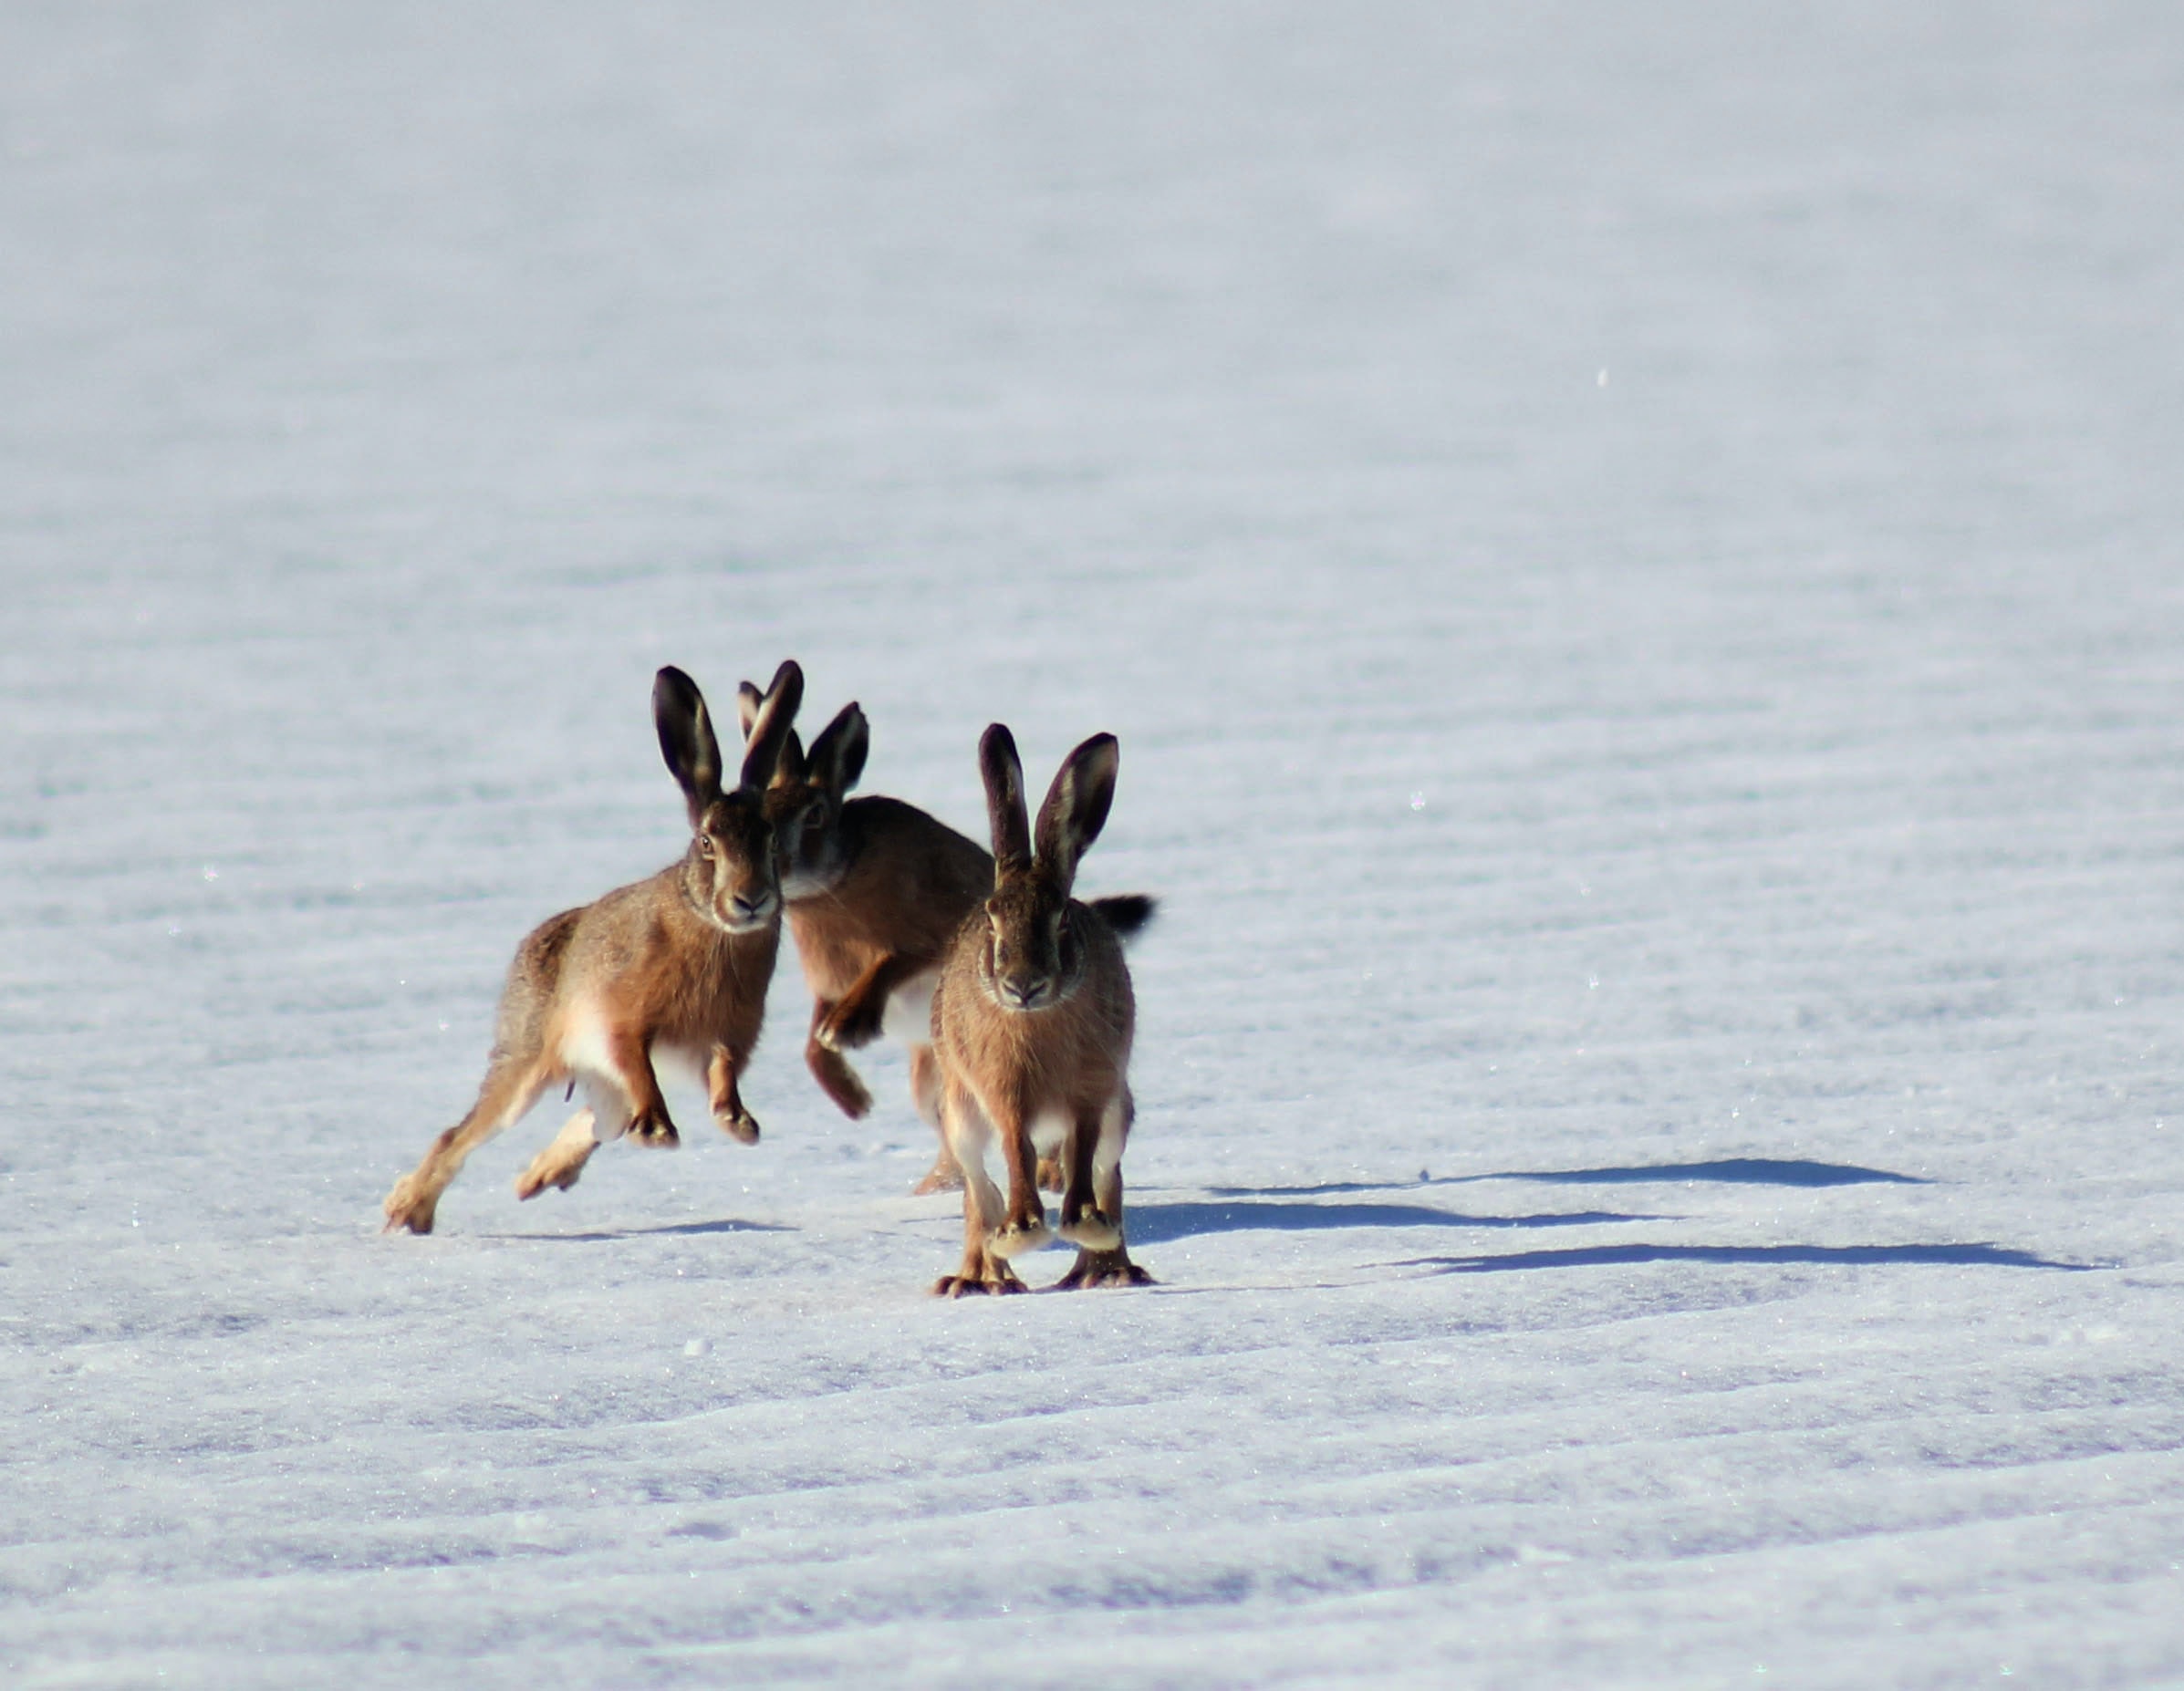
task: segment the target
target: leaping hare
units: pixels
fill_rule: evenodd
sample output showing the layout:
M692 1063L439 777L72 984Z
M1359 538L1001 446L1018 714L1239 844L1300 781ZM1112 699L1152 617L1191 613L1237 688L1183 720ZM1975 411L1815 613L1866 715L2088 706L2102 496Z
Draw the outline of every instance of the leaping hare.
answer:
M439 1198L472 1151L524 1116L550 1085L583 1085L588 1101L516 1181L519 1198L573 1186L598 1144L628 1131L641 1144L672 1147L680 1142L652 1066L663 1055L703 1074L714 1122L744 1144L756 1144L761 1131L738 1094L737 1077L756 1045L779 942L782 902L773 836L761 799L801 700L804 678L794 661L783 663L758 711L737 790L723 791L720 749L700 689L678 668L659 670L652 702L662 755L687 798L692 839L682 859L656 875L546 921L521 943L498 1006L494 1044L476 1103L459 1125L441 1134L416 1168L398 1181L383 1204L388 1228L430 1233Z
M844 707L806 750L794 731L787 736L764 800L780 854L782 887L799 963L815 1001L805 1061L822 1089L853 1120L868 1115L873 1100L844 1054L888 1034L907 1046L913 1102L941 1140L935 1163L915 1188L920 1193L959 1188L963 1182L941 1123L940 1068L931 1045L931 1002L943 956L954 934L994 885L993 859L980 846L916 806L885 796L848 797L863 773L869 748L868 723L858 704ZM1094 901L1110 928L1126 939L1146 925L1156 907L1149 897L1128 895ZM738 693L745 737L752 733L764 697L747 680ZM1054 1190L1062 1185L1054 1168L1042 1165Z
M1058 1151L1065 1179L1059 1234L1080 1250L1061 1287L1146 1284L1151 1278L1127 1255L1120 1161L1135 1112L1126 1073L1134 1032L1134 998L1120 941L1097 908L1070 897L1077 861L1100 833L1111 804L1118 768L1118 742L1107 733L1087 740L1066 759L1038 813L1035 832L1027 821L1020 761L1010 731L996 723L981 738L980 755L994 849L994 891L955 934L932 1000L932 1035L943 1082L943 1112L951 1147L965 1176L965 1250L962 1267L933 1288L941 1295L1024 1291L1008 1260L1051 1238L1035 1179L1035 1157ZM993 1136L1000 1137L1010 1179L1006 1202L985 1170L983 1152Z

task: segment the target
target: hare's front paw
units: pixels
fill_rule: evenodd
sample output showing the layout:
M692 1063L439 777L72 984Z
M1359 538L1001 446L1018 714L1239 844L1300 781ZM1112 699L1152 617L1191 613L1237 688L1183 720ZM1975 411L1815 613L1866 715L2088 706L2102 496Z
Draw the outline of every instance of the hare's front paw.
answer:
M913 1188L913 1195L926 1195L938 1192L961 1190L964 1185L964 1177L961 1168L951 1154L943 1149L937 1157L933 1166Z
M1112 1252L1119 1250L1122 1244L1122 1233L1118 1225L1096 1208L1087 1208L1073 1219L1066 1214L1058 1231L1063 1240L1091 1252Z
M1036 1163L1035 1184L1044 1191L1059 1194L1065 1191L1066 1184L1063 1166L1057 1157L1041 1157Z
M1036 1219L1025 1219L1013 1221L987 1235L986 1249L992 1256L1004 1260L1044 1246L1051 1241L1053 1236L1042 1214Z
M746 1109L738 1109L733 1111L716 1111L713 1119L723 1131L744 1145L756 1145L762 1136L760 1126Z
M816 1035L821 1044L836 1053L861 1048L878 1040L883 1030L885 1001L876 994L863 1000L838 1004L818 1025Z
M546 1189L568 1190L577 1184L588 1158L578 1157L573 1160L556 1155L556 1147L550 1146L536 1158L517 1179L515 1188L519 1200L528 1200Z
M638 1144L656 1148L678 1148L680 1144L680 1135L672 1123L664 1113L637 1117L628 1129L629 1136Z
M861 1119L873 1107L870 1094L849 1065L835 1051L818 1043L816 1036L806 1049L807 1066L824 1091L850 1119Z

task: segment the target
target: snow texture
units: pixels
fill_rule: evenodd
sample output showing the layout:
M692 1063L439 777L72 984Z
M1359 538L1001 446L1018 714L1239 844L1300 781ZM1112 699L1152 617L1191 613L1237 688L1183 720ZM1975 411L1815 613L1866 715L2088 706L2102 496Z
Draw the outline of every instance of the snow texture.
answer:
M1931 1686L2184 1685L2184 17L2172 4L761 5L17 4L0 15L0 1676L12 1686ZM379 1200L476 1086L502 969L536 921L669 862L684 834L647 713L652 669L681 663L721 700L798 656L816 719L855 696L874 724L868 784L979 829L978 732L1008 721L1038 783L1085 733L1119 734L1121 787L1082 891L1155 890L1164 914L1132 950L1140 1002L1130 1240L1159 1288L945 1304L924 1295L961 1240L954 1200L908 1195L931 1154L893 1049L860 1059L882 1105L852 1124L808 1082L792 956L746 1094L766 1137L735 1146L680 1092L683 1151L607 1146L574 1191L518 1206L510 1182L560 1118L546 1107L473 1160L429 1239L380 1236Z

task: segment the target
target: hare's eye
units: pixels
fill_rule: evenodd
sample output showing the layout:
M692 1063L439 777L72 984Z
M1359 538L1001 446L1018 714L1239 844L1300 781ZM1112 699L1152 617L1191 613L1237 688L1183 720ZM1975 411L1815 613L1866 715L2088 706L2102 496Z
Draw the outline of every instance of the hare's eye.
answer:
M710 858L714 856L714 844L709 836L702 834L696 836L696 844L701 856Z

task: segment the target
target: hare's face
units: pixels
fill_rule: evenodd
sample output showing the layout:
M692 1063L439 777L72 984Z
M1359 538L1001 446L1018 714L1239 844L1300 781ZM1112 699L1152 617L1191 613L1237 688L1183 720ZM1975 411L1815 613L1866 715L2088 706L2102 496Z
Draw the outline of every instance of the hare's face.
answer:
M1036 874L1005 884L988 899L983 911L990 929L981 958L981 982L991 1000L1006 1011L1030 1012L1050 1008L1069 997L1079 982L1083 970L1081 952L1068 919L1067 896Z
M772 832L756 796L739 791L707 804L695 827L687 876L693 900L712 922L729 933L744 933L762 928L780 918L781 895Z
M847 868L847 856L839 825L839 803L822 789L801 782L774 785L765 794L765 814L772 827L782 896L790 899L815 897L837 885Z

